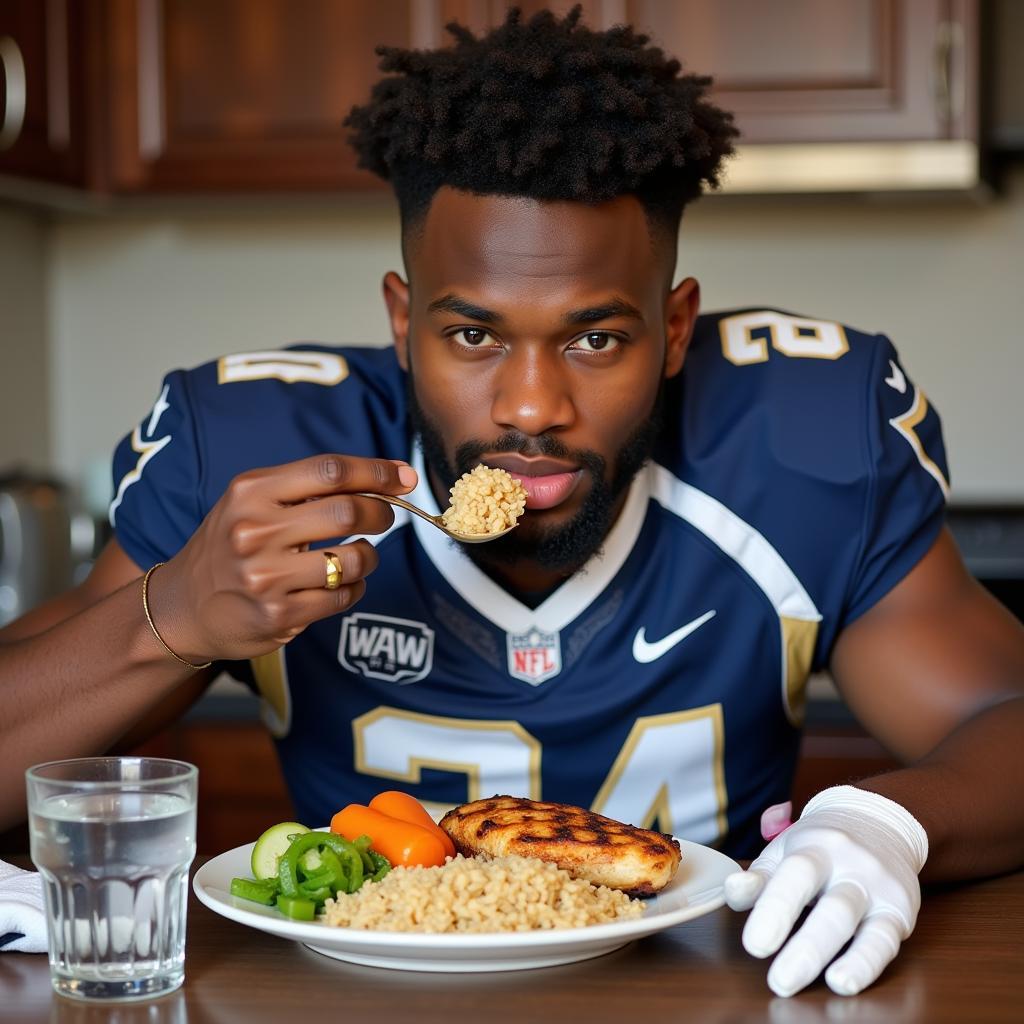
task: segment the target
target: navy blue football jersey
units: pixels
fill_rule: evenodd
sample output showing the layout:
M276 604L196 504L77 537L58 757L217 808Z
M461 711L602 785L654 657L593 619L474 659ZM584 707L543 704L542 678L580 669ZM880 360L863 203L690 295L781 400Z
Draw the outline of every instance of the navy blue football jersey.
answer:
M401 787L428 804L452 804L500 793L565 802L747 856L758 852L760 813L790 794L808 673L826 666L838 634L904 577L933 543L943 523L947 473L938 416L906 374L888 339L770 309L701 316L683 371L668 384L666 426L653 457L638 475L600 554L535 608L524 605L487 576L437 530L399 510L389 532L372 538L381 559L362 600L349 611L312 625L282 650L229 669L257 689L301 820L317 826L347 802L365 802L381 789ZM166 376L157 403L115 453L111 518L121 545L142 570L176 554L237 473L327 451L410 460L422 476L412 502L438 512L406 417L403 376L391 349L305 347L241 354Z

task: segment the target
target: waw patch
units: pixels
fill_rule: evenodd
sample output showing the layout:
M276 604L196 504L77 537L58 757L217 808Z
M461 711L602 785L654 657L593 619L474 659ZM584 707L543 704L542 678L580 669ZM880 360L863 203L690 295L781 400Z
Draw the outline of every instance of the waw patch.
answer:
M339 663L350 671L370 678L405 684L424 678L432 668L434 645L434 632L425 623L380 615L358 613L343 618L338 653Z

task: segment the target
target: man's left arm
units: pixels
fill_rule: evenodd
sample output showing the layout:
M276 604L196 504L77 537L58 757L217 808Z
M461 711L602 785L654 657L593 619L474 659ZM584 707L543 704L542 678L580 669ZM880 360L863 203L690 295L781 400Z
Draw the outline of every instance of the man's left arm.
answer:
M1024 750L1024 628L970 577L948 532L944 531L921 561L892 590L844 629L834 648L831 669L846 700L864 726L906 763L908 767L815 795L796 822L773 839L748 870L726 879L726 897L733 909L752 909L743 931L744 947L756 957L776 956L768 973L769 986L779 995L792 995L824 971L827 984L839 994L855 994L876 980L915 926L920 900L919 874L926 880L962 879L1014 869L1024 863ZM794 932L802 911L814 900L814 908Z
M863 725L908 767L856 783L857 787L884 795L909 810L927 832L929 852L921 877L927 881L957 880L1011 870L1024 864L1024 690L1024 627L969 575L948 532L944 531L924 559L880 602L844 630L834 649L831 668L844 698Z

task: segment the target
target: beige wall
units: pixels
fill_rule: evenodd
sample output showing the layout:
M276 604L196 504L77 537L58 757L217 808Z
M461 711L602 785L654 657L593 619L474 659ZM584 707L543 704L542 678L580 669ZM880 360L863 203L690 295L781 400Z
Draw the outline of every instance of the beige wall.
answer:
M47 333L46 329L47 231L44 221L37 215L12 207L0 206L0 475L15 466L36 470L48 468L51 453Z
M181 210L59 219L52 228L48 301L51 357L50 410L55 462L73 476L107 458L112 444L153 404L162 370L192 364L224 351L259 349L305 339L372 345L388 341L378 283L385 270L399 266L396 217L389 204L378 201L282 209L253 205L247 211ZM1019 337L1024 311L1020 264L1024 250L1024 170L1016 171L1007 198L980 205L969 201L705 200L687 214L680 247L680 270L702 280L705 309L762 303L885 332L893 338L909 371L944 415L956 500L1024 499L1024 450L1019 391L1024 378L1024 346Z

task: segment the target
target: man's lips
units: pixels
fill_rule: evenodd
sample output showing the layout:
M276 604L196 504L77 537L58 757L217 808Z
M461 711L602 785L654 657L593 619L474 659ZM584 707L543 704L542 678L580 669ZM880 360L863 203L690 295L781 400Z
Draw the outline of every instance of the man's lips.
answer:
M527 494L526 508L536 510L548 509L563 503L575 489L582 476L582 471L574 464L548 458L532 458L511 454L501 454L483 458L482 462L490 466L507 470L513 477L520 479Z
M581 469L574 472L537 476L523 476L519 477L527 494L526 508L536 510L552 508L564 502L575 489L582 475Z

